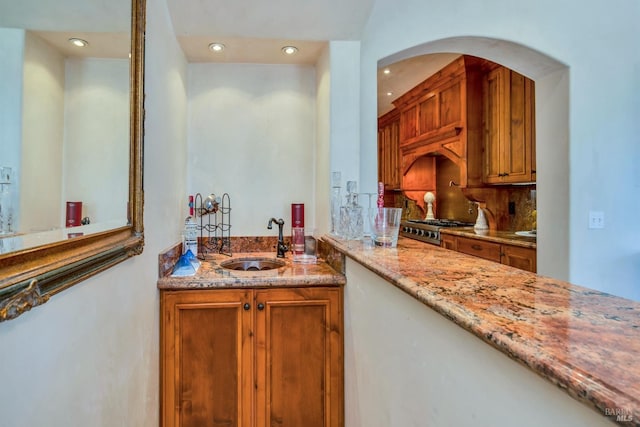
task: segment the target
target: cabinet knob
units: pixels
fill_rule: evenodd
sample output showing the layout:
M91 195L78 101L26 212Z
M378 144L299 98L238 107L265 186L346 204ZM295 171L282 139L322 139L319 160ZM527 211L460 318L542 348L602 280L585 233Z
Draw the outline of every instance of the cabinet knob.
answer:
M472 247L471 248L475 250L480 251L482 250L482 247L480 245L474 244L470 246Z
M264 305L263 303L259 303L257 307L258 309L258 310L262 311L264 309Z
M246 310L246 311L250 310L251 307L249 303L245 303L243 306L244 310Z

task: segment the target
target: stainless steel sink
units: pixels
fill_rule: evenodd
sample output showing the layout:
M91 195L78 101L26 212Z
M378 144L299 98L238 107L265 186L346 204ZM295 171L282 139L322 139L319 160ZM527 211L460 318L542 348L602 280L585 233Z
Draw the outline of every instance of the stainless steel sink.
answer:
M248 257L244 258L237 258L221 262L220 266L226 269L244 271L260 271L276 269L285 266L285 262L279 260L260 257Z

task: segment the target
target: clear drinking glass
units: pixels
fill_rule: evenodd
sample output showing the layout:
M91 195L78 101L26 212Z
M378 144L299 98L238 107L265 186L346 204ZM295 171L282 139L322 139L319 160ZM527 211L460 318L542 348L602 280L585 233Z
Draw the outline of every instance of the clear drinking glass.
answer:
M371 208L369 217L373 243L376 246L395 248L397 244L402 213L402 208L383 208Z

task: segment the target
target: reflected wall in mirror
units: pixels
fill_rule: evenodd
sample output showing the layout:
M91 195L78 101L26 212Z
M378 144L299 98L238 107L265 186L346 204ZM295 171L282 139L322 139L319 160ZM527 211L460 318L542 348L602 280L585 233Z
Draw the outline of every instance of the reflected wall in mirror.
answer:
M1 97L2 131L2 145L0 165L6 171L0 208L0 233L23 235L59 229L66 227L66 201L82 201L81 217L95 223L126 224L126 210L128 197L129 105L130 0L117 0L106 4L96 1L79 2L75 0L57 2L55 8L43 0L29 0L2 5L0 12L0 46L7 60L0 64ZM9 241L18 249L24 248L29 238L8 240L0 250L6 252L11 250ZM85 40L86 46L74 45L70 40Z
M90 276L142 251L142 120L143 114L144 0L117 0L106 2L95 0L49 2L45 0L24 0L0 5L0 110L0 321L10 319L44 302L52 295ZM77 212L76 222L68 223L67 202L82 202L82 210ZM69 42L73 38L87 40L88 46L78 48ZM85 217L84 225L74 226Z

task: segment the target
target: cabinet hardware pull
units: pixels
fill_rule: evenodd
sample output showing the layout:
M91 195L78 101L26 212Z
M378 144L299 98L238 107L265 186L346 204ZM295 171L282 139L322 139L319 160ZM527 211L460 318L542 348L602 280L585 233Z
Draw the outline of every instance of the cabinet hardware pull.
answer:
M260 311L264 309L264 305L263 303L259 303L258 306L258 310L260 310Z
M250 310L250 306L251 307L249 303L245 303L243 306L244 310L246 311Z
M482 251L482 247L480 245L474 244L471 247L472 249L480 251L481 249Z

